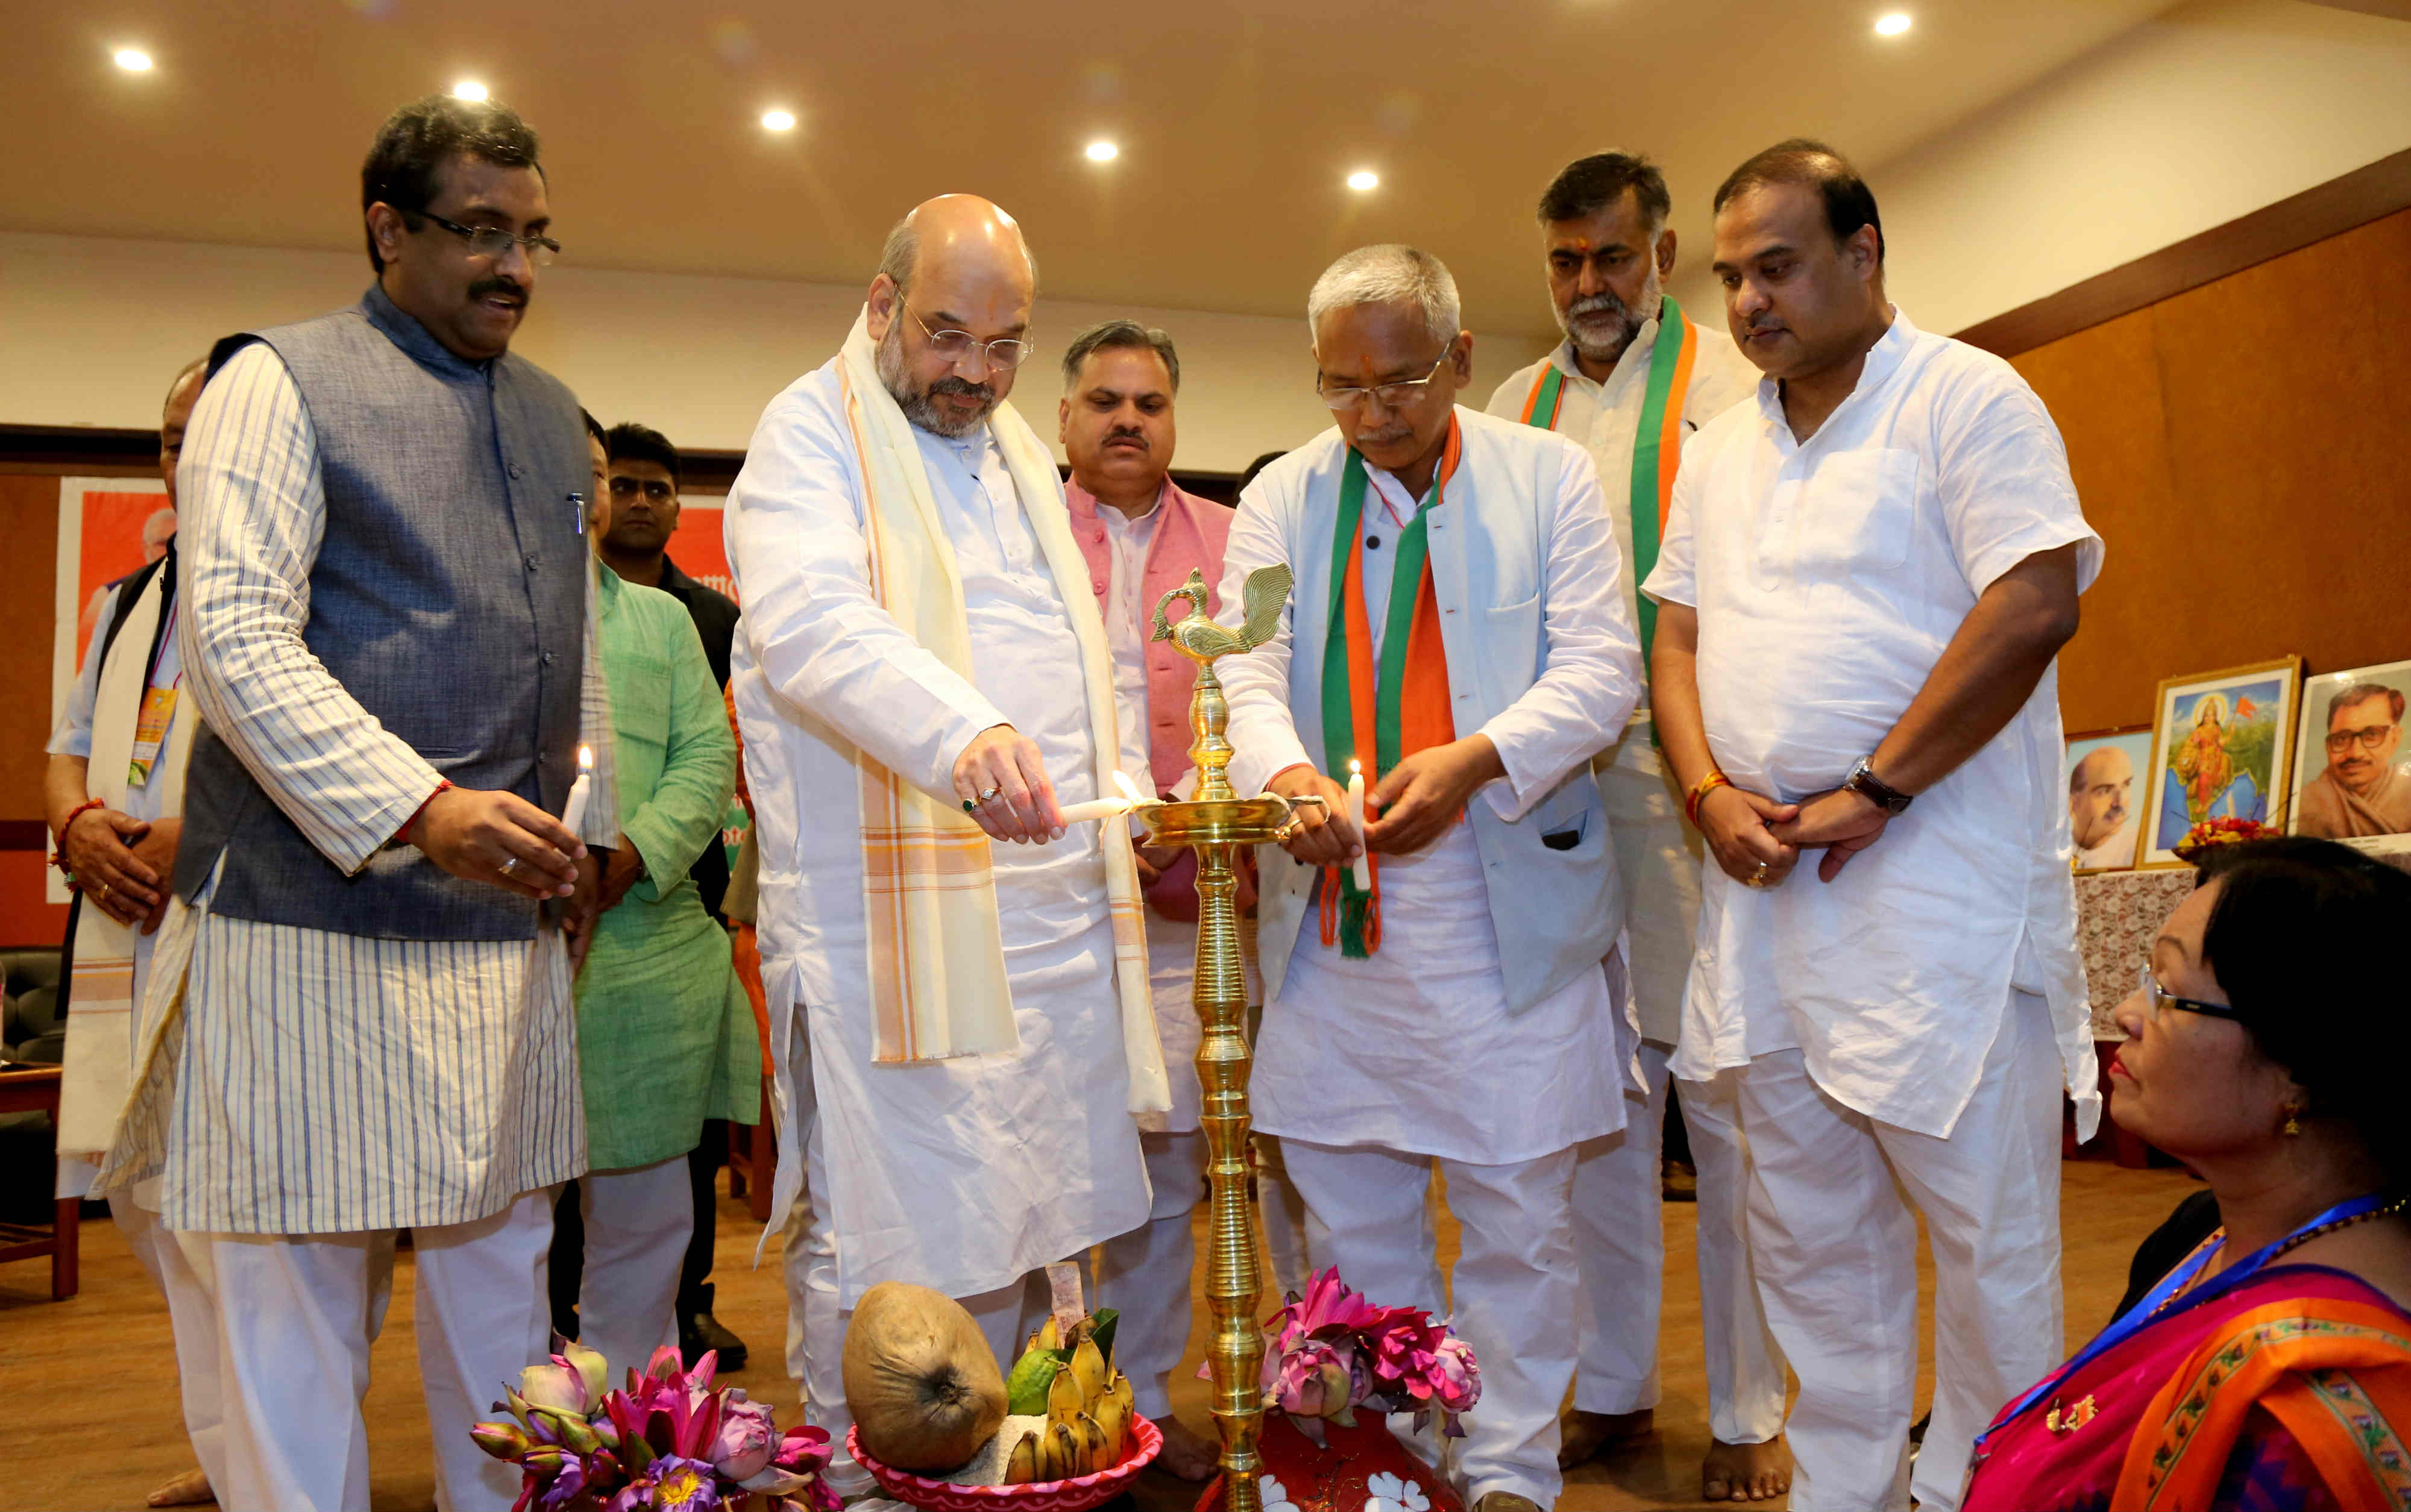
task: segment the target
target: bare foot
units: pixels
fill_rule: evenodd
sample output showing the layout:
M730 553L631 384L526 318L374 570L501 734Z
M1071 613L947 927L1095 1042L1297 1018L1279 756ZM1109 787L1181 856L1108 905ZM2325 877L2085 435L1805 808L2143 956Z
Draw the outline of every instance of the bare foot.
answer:
M153 1507L178 1506L212 1502L214 1495L203 1471L197 1467L183 1473L148 1493L147 1505Z
M1654 1431L1654 1408L1618 1414L1595 1413L1570 1408L1560 1421L1561 1443L1557 1460L1560 1471L1569 1470L1606 1451L1648 1435Z
M1163 1437L1162 1447L1154 1462L1155 1466L1184 1481L1197 1483L1206 1481L1218 1471L1219 1450L1173 1417L1167 1416L1155 1420Z
M1702 1498L1711 1502L1763 1501L1788 1492L1790 1482L1791 1455L1780 1434L1771 1442L1735 1445L1714 1440L1702 1464Z

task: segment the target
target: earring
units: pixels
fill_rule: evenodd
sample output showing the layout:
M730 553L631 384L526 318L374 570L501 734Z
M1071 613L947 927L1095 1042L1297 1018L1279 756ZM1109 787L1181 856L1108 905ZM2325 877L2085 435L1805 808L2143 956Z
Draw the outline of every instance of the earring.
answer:
M2301 1110L2299 1106L2289 1105L2282 1110L2287 1115L2281 1132L2287 1137L2299 1137L2302 1131L2299 1119Z

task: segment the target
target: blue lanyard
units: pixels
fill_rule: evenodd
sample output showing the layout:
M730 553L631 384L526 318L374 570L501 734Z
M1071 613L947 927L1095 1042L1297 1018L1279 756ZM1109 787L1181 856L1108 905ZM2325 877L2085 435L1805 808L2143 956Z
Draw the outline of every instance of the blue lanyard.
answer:
M2020 1416L2085 1365L2157 1320L2157 1313L2224 1248L2224 1229L2205 1242L2130 1309L2110 1324L2062 1368L2024 1394L2000 1420L2003 1425ZM2384 1197L2370 1193L2331 1206L2287 1234L2231 1266L2185 1301L2187 1308L2210 1299L2247 1280L2277 1254L2307 1233L2337 1221L2359 1217L2384 1206ZM1975 1441L1980 1447L1990 1429Z

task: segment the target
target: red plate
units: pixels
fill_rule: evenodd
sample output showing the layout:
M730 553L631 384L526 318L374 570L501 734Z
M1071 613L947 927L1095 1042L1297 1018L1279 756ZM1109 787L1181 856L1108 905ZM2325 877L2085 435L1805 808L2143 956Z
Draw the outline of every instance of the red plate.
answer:
M850 1427L846 1438L847 1450L890 1497L933 1512L1088 1512L1123 1492L1161 1450L1163 1435L1147 1418L1132 1416L1121 1460L1107 1470L1061 1480L1006 1486L958 1485L888 1467L865 1454L859 1447L857 1428Z

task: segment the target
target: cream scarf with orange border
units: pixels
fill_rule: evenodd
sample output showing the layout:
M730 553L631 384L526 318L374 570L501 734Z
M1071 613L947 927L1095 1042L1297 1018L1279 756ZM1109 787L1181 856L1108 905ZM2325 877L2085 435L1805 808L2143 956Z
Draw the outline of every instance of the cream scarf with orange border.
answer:
M942 803L868 756L858 753L869 981L877 1062L913 1062L1018 1049L986 836L955 802ZM872 594L904 631L966 680L972 671L961 584L912 427L879 377L865 311L853 327L838 362L848 424L868 489L864 513ZM988 423L1074 628L1088 705L1096 790L1109 795L1119 747L1107 639L1050 453L1010 404L1000 404ZM1108 820L1101 827L1116 958L1116 977L1132 1113L1169 1110L1169 1085L1149 994L1141 891L1127 824Z

